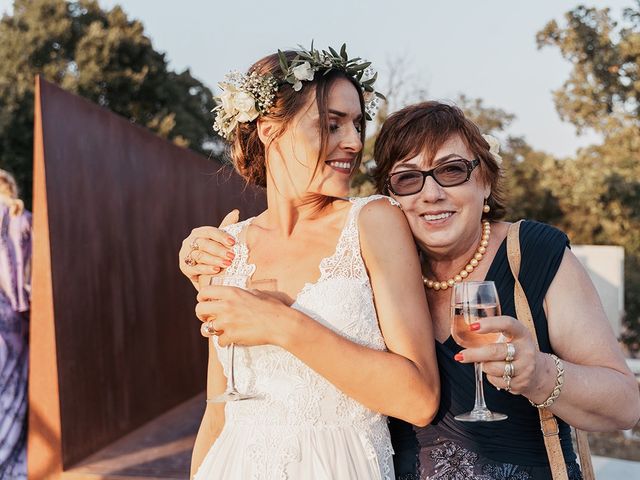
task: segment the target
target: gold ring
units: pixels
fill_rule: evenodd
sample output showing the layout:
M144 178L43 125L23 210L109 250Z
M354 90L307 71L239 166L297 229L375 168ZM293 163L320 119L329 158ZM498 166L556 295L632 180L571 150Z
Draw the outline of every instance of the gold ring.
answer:
M197 243L198 239L197 237L191 241L190 246L192 250L198 250L199 248Z

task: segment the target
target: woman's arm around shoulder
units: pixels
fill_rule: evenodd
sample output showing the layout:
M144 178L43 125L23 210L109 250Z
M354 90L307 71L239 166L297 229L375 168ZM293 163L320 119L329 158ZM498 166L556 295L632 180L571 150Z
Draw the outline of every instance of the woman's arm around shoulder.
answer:
M295 317L282 325L274 343L286 349L330 381L343 392L375 411L404 420L415 425L424 426L432 420L438 408L440 387L434 350L435 346L424 292L421 285L418 257L408 226L401 211L384 200L372 202L364 207L359 216L360 237L365 263L370 272L381 329L389 351L380 351L360 345L330 330L298 311L287 309ZM376 236L384 237L379 244L370 248ZM387 285L394 283L389 292L380 291ZM383 281L384 274L389 274L394 281Z
M412 377L413 385L416 395L425 403L430 413L429 422L435 414L439 404L440 388L432 323L423 286L421 268L416 244L406 219L400 208L394 205L385 197L368 203L362 209L359 216L359 226L362 255L370 277L380 327L388 349L406 358L418 374Z

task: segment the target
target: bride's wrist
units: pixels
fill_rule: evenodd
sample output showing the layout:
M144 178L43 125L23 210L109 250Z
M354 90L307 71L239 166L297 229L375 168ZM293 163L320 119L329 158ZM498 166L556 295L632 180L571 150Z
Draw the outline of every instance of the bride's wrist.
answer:
M285 307L273 334L274 340L273 344L279 346L284 349L290 351L304 338L305 325L308 317L300 312L289 307Z

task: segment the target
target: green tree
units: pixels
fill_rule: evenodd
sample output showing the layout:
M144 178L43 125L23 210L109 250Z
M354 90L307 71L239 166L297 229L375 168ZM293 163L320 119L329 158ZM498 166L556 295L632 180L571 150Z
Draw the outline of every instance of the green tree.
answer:
M0 21L0 167L11 171L16 175L24 197L29 203L31 194L34 91L34 77L38 75L115 112L178 144L204 153L215 139L211 126L210 110L215 106L211 91L186 70L180 73L169 70L164 54L154 49L140 22L129 19L119 6L105 12L95 0L15 0L12 15L5 15Z
M582 149L575 158L564 162L562 173L548 180L551 189L557 196L564 216L559 223L572 237L575 242L622 245L625 249L625 303L626 311L624 340L633 352L640 351L640 277L638 268L640 263L640 1L636 0L634 7L624 9L620 23L615 20L608 9L577 7L565 15L566 24L561 26L555 21L549 22L537 35L538 47L555 46L573 66L568 80L555 94L556 107L562 118L574 124L580 130L591 129L603 135L602 144Z
M502 168L504 172L504 189L507 195L507 219L512 220L528 218L555 224L564 216L557 197L547 180L557 174L557 169L562 168L562 163L549 154L535 149L521 136L507 135L501 146ZM515 115L500 108L486 106L482 99L468 97L461 93L455 102L464 112L466 117L473 121L483 133L502 137L515 119Z
M579 6L565 14L566 25L561 26L553 19L537 34L538 47L551 46L557 47L565 59L572 63L573 69L563 87L555 92L556 107L562 118L574 124L580 131L588 127L604 133L633 124L640 128L640 0L636 0L636 6L624 9L620 23L612 19L609 8L601 9Z

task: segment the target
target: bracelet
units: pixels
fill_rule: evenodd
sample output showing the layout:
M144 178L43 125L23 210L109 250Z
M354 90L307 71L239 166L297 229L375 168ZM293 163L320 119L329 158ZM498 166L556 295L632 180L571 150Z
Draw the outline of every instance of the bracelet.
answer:
M550 407L559 396L561 392L564 382L564 370L562 361L554 354L550 354L551 358L554 360L557 372L556 380L554 388L552 392L548 398L543 402L539 404L534 403L530 400L531 405L539 409L546 408Z

